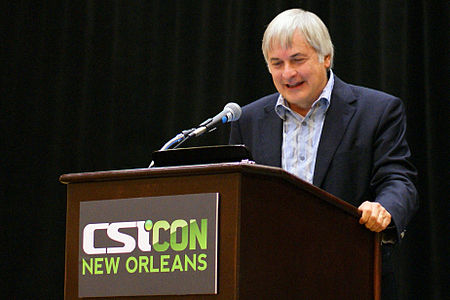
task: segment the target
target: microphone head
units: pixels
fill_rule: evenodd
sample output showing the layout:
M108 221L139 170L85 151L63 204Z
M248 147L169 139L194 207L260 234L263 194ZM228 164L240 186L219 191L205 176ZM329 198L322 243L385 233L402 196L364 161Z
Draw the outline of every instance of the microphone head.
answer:
M241 107L238 104L231 102L227 104L226 104L224 108L224 111L227 111L227 115L228 119L227 122L235 121L239 119L241 115L242 111Z

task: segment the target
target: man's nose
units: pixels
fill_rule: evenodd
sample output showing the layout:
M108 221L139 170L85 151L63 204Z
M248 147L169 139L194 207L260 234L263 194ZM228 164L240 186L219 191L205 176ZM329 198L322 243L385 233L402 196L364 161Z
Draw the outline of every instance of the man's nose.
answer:
M288 64L287 63L283 71L282 75L284 79L289 79L295 76L297 72L296 72L295 68L293 68Z

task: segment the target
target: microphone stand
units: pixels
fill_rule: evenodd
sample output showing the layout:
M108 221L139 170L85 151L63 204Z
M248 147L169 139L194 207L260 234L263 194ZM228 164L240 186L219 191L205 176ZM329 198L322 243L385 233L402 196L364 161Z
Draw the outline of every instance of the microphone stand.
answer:
M197 128L193 128L186 130L183 131L173 138L166 143L160 150L161 151L169 149L172 145L176 145L172 147L174 149L178 148L180 145L189 139L194 136L196 137L201 135L206 131L210 132L216 129L216 127L210 129L206 126L213 121L213 118L210 118L199 124Z
M214 120L217 116L213 118L209 118L200 124L197 128L193 128L186 130L184 130L180 133L164 144L159 151L163 151L167 150L173 146L173 150L177 148L183 143L189 139L194 136L196 137L201 135L206 132L214 131L217 127L214 126L215 122L219 121L217 119L214 123ZM234 103L230 103L225 106L224 112L228 105L234 104L232 111L229 112L232 113L236 111L235 105L239 110L239 117L240 115L240 107ZM222 123L228 122L228 116L224 115L221 119ZM154 167L154 161L152 161L148 168ZM208 126L209 124L213 126Z

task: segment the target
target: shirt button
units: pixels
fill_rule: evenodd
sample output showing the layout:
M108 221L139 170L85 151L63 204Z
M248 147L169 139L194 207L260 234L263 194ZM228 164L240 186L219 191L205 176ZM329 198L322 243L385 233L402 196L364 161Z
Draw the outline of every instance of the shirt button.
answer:
M302 156L301 155L300 160L304 161L306 159L304 158L306 157Z
M300 124L302 124L302 126L306 126L308 124L304 121Z

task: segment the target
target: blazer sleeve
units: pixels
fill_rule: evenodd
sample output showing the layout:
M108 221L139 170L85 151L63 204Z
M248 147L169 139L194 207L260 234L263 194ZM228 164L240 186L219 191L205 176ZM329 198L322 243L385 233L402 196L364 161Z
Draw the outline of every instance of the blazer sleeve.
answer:
M399 240L403 237L405 229L408 223L417 210L418 206L418 195L415 186L415 182L417 174L416 170L410 160L411 156L410 150L406 140L406 116L402 102L399 98L395 98L391 101L388 101L383 113L379 121L375 135L373 145L373 172L370 184L371 190L375 192L375 201L379 203L388 210L396 227L398 239Z

